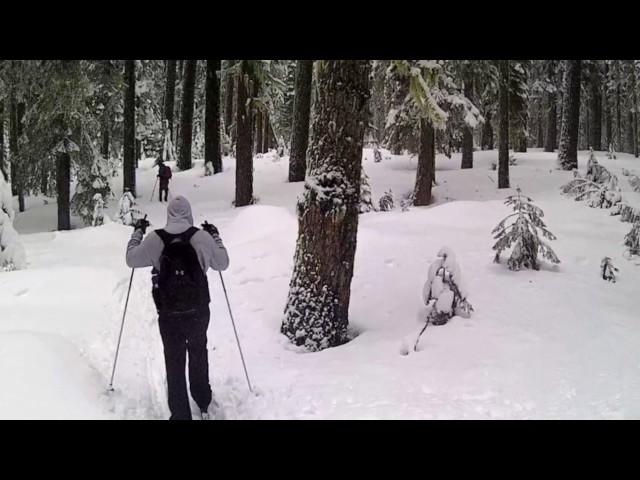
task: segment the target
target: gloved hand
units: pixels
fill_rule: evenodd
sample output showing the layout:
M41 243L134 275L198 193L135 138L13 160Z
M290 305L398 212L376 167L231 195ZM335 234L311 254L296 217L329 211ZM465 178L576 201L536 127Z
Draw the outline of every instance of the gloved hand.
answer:
M202 225L202 229L211 235L219 235L219 233L218 229L214 225L209 223L206 220Z
M134 225L134 231L137 230L141 230L144 236L145 233L146 235L146 230L150 223L147 219L146 221L146 214L145 217L136 221Z

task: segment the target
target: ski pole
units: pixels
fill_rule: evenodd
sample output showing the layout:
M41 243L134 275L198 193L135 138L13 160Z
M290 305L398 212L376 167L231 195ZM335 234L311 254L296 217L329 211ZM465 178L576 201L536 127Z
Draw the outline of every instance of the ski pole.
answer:
M109 385L109 391L114 391L113 387L113 383L119 350L122 336L125 318L132 284L133 277L135 269L136 268L132 268L130 280L123 314L122 319L117 345L112 371L111 378Z
M150 203L153 199L153 194L154 196L156 186L158 182L158 176L155 183L154 184L154 185L151 196L150 201Z
M250 392L253 393L246 366L238 335L235 324L230 305L225 285L221 271L219 271L220 278L224 292L229 311L230 316L238 346L246 378Z

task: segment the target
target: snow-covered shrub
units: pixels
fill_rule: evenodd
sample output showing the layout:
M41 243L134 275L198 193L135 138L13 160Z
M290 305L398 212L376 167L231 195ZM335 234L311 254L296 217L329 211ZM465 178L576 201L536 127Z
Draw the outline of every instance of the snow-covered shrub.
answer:
M360 191L360 196L359 213L367 213L371 211L376 211L375 207L372 201L371 186L370 188L369 178L364 169L362 169Z
M106 205L106 201L112 194L109 183L110 167L107 161L98 153L94 152L91 165L80 166L77 173L77 182L74 195L71 201L74 213L81 217L85 225L92 225L94 218L94 196L99 193Z
M19 240L19 236L13 225L13 221L15 217L15 213L13 209L11 190L10 184L6 181L2 172L0 172L0 270L5 271L24 269L26 266L26 254L23 246Z
M124 193L119 202L119 206L117 215L115 220L120 223L127 225L133 225L137 219L142 217L142 213L138 209L133 208L136 204L135 199L132 194L128 189Z
M636 256L640 255L640 221L636 221L633 225L632 229L628 232L624 239L624 244L627 248L626 252L628 256Z
M171 139L171 132L168 126L168 121L164 119L164 127L165 131L164 136L163 148L161 156L163 162L170 161L177 161L175 149Z
M374 145L373 148L374 158L374 162L378 163L382 161L382 155L377 145Z
M389 211L393 210L394 206L394 202L393 193L391 189L390 189L383 194L383 195L379 200L379 211Z
M586 179L598 184L603 184L608 183L611 177L611 173L607 169L601 165L599 163L592 148L590 150L590 156L587 165L587 169L585 177Z
M515 212L504 219L493 229L492 233L497 241L493 247L496 252L494 262L499 263L502 251L514 245L509 259L507 263L510 270L518 270L525 268L539 269L538 253L553 263L560 263L559 259L549 245L540 238L538 230L549 240L557 239L547 228L542 219L544 212L534 204L532 198L522 195L518 186L517 195L508 196L504 204L511 206Z
M509 157L509 164L510 166L514 166L517 165L517 158L514 154L510 154Z
M400 201L401 211L404 212L409 211L410 207L414 205L415 195L415 191L411 191L405 195Z
M212 162L206 162L205 165L205 176L210 176L214 174L214 170Z
M607 158L612 159L616 159L616 153L613 147L613 145L614 144L610 143L607 155ZM623 174L624 176L624 173Z
M623 222L633 223L640 222L640 209L633 207L627 203L620 202L622 203L617 204L615 208L611 210L611 215L620 215L620 220Z
M622 176L629 176L631 175L631 171L625 168L622 168L621 172Z
M635 175L628 175L628 181L630 185L635 192L640 192L640 177L639 177Z
M490 170L494 171L497 170L497 162L496 160L492 160L490 166Z
M610 257L604 257L601 262L600 269L601 273L601 277L605 280L615 283L616 282L615 273L619 271L618 268L614 267Z
M94 208L92 218L93 218L92 222L92 226L99 226L104 224L104 209L105 203L100 193L96 193L93 198L94 204Z
M594 163L590 159L590 167L586 176L582 178L576 169L574 172L574 178L570 181L561 187L561 191L568 196L572 196L576 201L586 200L590 200L589 206L596 208L609 208L618 204L623 200L621 195L617 177L611 174L603 167L598 164L593 156Z

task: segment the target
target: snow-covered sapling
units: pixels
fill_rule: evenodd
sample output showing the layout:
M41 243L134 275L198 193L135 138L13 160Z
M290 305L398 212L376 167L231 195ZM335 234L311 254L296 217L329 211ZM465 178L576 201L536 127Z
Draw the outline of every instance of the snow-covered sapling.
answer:
M379 200L379 210L384 212L393 210L394 206L393 192L390 188Z
M614 144L610 143L607 155L607 158L612 159L616 159L616 153L613 147L613 145Z
M206 162L205 165L205 171L204 175L206 176L210 176L214 174L214 171L212 162Z
M8 271L26 268L26 254L23 246L19 240L19 236L12 223L15 217L12 201L11 186L4 178L4 174L0 170L0 271Z
M512 166L516 166L517 164L517 158L514 154L510 154L509 157L509 165Z
M442 247L438 253L438 257L430 266L427 280L423 287L423 299L427 308L425 325L419 333L414 346L416 351L419 340L429 323L436 325L446 324L451 318L457 315L468 319L474 308L467 300L468 293L462 282L461 270L453 251L447 247Z
M634 223L632 228L627 234L624 239L624 244L627 248L626 252L629 257L636 256L640 256L640 221Z
M549 245L540 238L538 231L546 238L550 240L557 239L547 228L542 219L544 212L537 206L533 204L533 200L529 197L522 195L519 186L516 194L506 198L505 204L511 206L515 212L504 219L493 229L492 233L497 241L493 247L496 252L494 262L499 263L502 251L513 246L511 254L507 263L510 270L519 270L523 268L539 269L538 253L553 263L560 263L559 259Z
M360 196L359 213L366 213L376 210L375 206L372 201L371 186L370 188L369 178L364 169L362 169L360 191Z
M414 205L415 197L415 191L411 191L403 197L400 202L401 210L403 212L409 211L410 207Z
M92 226L99 226L104 224L104 209L105 203L100 193L96 193L93 198L94 204L93 216L92 221Z
M619 269L613 266L612 262L610 257L604 257L601 262L600 268L601 272L601 277L605 280L615 283L616 282L615 273L619 271Z
M632 174L628 175L628 181L630 185L635 192L640 192L640 178L636 175L630 175Z
M133 208L136 204L135 200L131 192L127 189L124 193L119 202L119 208L116 220L117 221L125 225L133 225L137 219L141 217L142 215L140 211L134 208Z
M378 163L382 161L382 155L377 145L374 145L373 148L374 158L374 162Z

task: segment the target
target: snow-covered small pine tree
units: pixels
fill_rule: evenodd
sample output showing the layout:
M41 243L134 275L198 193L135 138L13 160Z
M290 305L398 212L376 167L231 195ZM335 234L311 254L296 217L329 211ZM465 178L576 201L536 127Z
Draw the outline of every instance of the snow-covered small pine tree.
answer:
M511 166L516 166L517 164L517 158L514 154L510 154L508 159L510 167Z
M207 176L212 176L214 173L213 165L212 162L206 162L205 165L205 171L204 175Z
M402 213L403 212L409 211L410 207L414 205L415 195L415 191L411 191L405 195L401 200L400 203Z
M127 189L124 193L119 202L118 212L116 217L116 221L125 225L133 225L137 219L141 217L142 215L140 211L134 208L133 208L136 204L135 200L131 192Z
M394 206L393 192L390 188L388 191L384 193L382 197L379 200L379 211L389 211L393 210Z
M19 236L13 225L13 221L15 217L12 201L11 186L6 180L3 173L0 170L0 271L8 271L22 269L26 268L26 254L23 246L19 240Z
M629 174L631 175L628 175L628 181L634 192L640 192L640 177L633 175Z
M587 169L586 173L585 178L597 184L603 184L608 183L611 178L611 174L606 168L599 164L599 163L592 148L590 150L590 156L587 165Z
M80 166L77 175L77 182L74 195L71 202L74 212L81 217L85 225L92 225L94 218L93 214L94 208L94 196L99 193L106 205L106 200L110 197L112 192L109 183L110 168L107 161L98 153L92 150L93 155L92 160L90 165Z
M99 226L104 224L104 209L105 203L100 193L96 193L93 198L94 202L93 219L92 226Z
M360 195L359 213L367 213L371 211L376 211L375 207L372 201L372 196L371 189L368 176L363 167L361 176Z
M609 149L607 154L607 158L612 159L616 159L616 153L613 147L613 145L611 142L609 145Z
M165 129L163 146L162 157L163 162L170 161L176 161L176 155L174 146L171 139L171 132L168 126L168 121L164 120Z
M421 336L429 324L440 325L446 324L451 318L457 315L468 319L474 309L467 299L468 293L462 281L461 270L453 251L447 247L442 247L438 253L438 257L430 266L427 280L423 287L423 299L427 308L425 325L419 333L413 348L417 351L417 346Z
M493 229L492 233L497 241L493 247L496 252L494 262L499 263L502 251L514 245L509 259L507 263L510 270L518 270L525 268L539 269L538 253L553 263L561 263L552 248L539 237L538 229L546 239L553 240L557 239L547 228L542 219L544 212L534 204L532 199L521 194L521 189L517 187L517 195L508 196L504 204L511 206L515 212L504 219ZM511 223L506 225L511 218Z
M378 163L382 161L382 155L376 143L373 147L374 158L374 162Z
M631 174L631 173L628 169L624 168L622 168L621 172L622 176L630 176Z
M604 257L601 262L600 268L601 270L601 275L603 279L615 283L616 281L615 272L619 272L619 269L613 266L612 262L610 257Z
M612 210L611 215L620 215L620 219L622 222L633 223L640 222L640 209L633 207L627 203L621 202Z
M627 248L626 252L628 256L636 256L640 255L640 221L636 221L633 225L632 229L627 233L624 240L624 244Z

